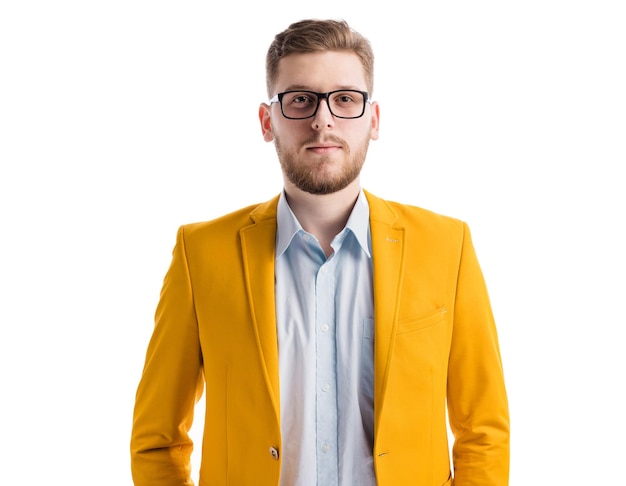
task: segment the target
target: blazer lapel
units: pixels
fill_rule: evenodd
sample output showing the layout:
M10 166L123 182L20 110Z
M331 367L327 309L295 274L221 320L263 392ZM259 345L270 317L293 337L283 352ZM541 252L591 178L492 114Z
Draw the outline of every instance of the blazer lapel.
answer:
M246 287L249 301L252 312L252 320L258 348L264 368L264 375L278 419L279 411L279 384L278 347L275 311L274 270L276 227L276 211L278 196L270 201L259 206L250 214L254 223L240 230Z
M393 351L394 337L396 332L398 307L400 290L403 276L405 247L405 229L394 225L397 216L386 202L365 191L370 208L370 223L372 243L374 290L375 352L374 358L375 370L374 400L376 428L379 426L384 400L390 360Z

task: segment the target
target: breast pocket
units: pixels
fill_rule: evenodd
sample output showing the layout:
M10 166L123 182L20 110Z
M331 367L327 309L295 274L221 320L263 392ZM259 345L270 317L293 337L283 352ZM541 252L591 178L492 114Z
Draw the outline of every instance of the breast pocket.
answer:
M397 333L398 335L418 332L426 329L445 321L447 310L445 306L443 306L425 315L424 314L404 319L398 321Z

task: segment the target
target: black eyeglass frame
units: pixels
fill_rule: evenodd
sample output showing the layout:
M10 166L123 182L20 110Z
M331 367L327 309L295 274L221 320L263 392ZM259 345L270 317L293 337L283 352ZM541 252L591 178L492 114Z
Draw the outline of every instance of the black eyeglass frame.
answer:
M276 94L276 95L269 100L269 104L276 103L280 103L281 113L285 118L293 120L302 120L312 118L315 116L319 108L322 99L325 99L330 112L335 118L346 119L358 119L364 115L365 109L367 103L372 103L373 101L369 99L369 94L365 91L350 89L341 89L323 93L306 90L291 90ZM287 116L284 111L282 101L284 96L291 93L301 93L315 95L317 98L317 106L311 115L302 118L298 118ZM329 102L329 97L336 93L360 93L363 97L363 104L361 113L357 116L351 117L340 116L333 113L331 105Z

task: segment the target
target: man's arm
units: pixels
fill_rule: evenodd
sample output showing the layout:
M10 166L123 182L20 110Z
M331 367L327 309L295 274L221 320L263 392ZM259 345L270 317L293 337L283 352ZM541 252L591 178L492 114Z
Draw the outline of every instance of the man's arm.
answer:
M497 333L483 276L476 257L468 227L464 224L464 237L457 285L448 379L448 407L451 428L455 436L453 455L455 486L508 486L509 464L509 413Z
M136 486L193 485L190 475L190 457L193 445L188 433L193 421L194 406L203 389L202 361L194 303L185 250L184 232L182 227L178 234L171 265L166 275L155 317L155 327L148 348L143 373L137 390L131 441L131 463L133 479Z

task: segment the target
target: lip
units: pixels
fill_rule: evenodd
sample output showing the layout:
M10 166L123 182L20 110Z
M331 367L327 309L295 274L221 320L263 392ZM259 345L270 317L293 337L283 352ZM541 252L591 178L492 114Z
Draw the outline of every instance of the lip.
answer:
M323 154L331 152L335 150L337 150L341 149L341 145L331 144L317 144L306 147L307 151L310 151L316 153Z

